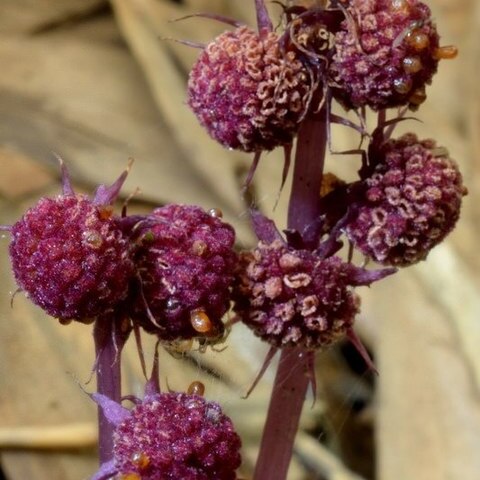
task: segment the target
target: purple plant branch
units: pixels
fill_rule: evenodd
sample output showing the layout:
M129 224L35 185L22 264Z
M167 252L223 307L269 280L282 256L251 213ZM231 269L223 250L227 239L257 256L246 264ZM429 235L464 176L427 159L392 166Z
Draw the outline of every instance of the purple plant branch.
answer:
M197 42L186 40L178 39L170 37L161 37L160 36L161 40L170 41L186 46L192 48L203 50L207 47L206 43Z
M273 25L267 10L264 0L255 0L256 14L257 18L257 22L259 33L266 31L271 32L273 29Z
M283 190L288 174L290 169L291 159L291 154L293 146L291 142L283 147L284 151L284 163L282 171L281 184L277 199L275 205L274 209L275 209L278 203L280 196L280 195Z
M150 377L147 382L145 386L144 398L153 397L160 394L161 390L160 386L159 367L159 346L160 342L158 340L155 346L155 351L152 369Z
M259 164L259 163L262 153L261 151L257 151L259 152L255 152L253 160L248 172L244 183L241 190L242 196L244 195L251 184L252 181L255 173Z
M106 398L118 404L121 404L121 351L128 336L129 331L122 331L123 318L115 318L112 316L103 316L96 319L93 333L96 351L97 399ZM98 411L99 437L99 454L100 464L110 461L112 457L113 443L113 434L115 427L111 420L110 410L105 410L99 406Z
M253 480L285 480L292 456L293 446L306 393L310 379L308 375L309 370L305 352L299 349L284 349L282 353L276 375L266 423L264 429L260 450L254 474Z
M326 146L326 128L325 109L318 113L310 116L305 119L298 134L291 194L288 211L288 228L302 232L317 220L319 213L319 199Z
M187 19L196 18L204 18L213 20L229 25L236 27L240 27L246 24L245 23L231 18L226 16L205 12L198 12L200 13L191 14L170 20L169 19L169 23L179 22Z
M271 400L253 480L282 480L286 478L291 459L294 442L307 389L310 382L308 352L298 349L283 349L281 356L273 388ZM288 214L288 228L303 232L307 227L315 222L319 213L319 198L327 140L327 131L326 110L322 109L319 113L308 116L302 125L298 135L292 186Z

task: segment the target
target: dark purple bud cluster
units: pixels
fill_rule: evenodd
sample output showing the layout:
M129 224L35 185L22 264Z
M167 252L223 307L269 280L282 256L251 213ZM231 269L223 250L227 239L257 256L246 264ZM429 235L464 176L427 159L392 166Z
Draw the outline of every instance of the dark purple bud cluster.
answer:
M222 317L230 307L230 290L233 280L233 272L237 257L233 249L235 233L232 227L221 220L222 212L216 208L206 212L200 207L174 204L159 208L147 216L119 217L114 214L112 205L126 177L126 172L110 187L100 186L93 200L73 192L66 170L63 166L64 193L56 198L43 198L14 225L6 228L11 231L10 253L14 275L20 288L39 306L63 323L73 320L88 322L108 313L120 306L140 326L164 340L189 339L201 336L212 342L224 333Z
M240 452L241 442L230 419L225 415L217 403L206 401L202 396L179 393L161 393L147 398L132 409L129 416L118 424L114 436L114 464L118 473L129 478L147 480L233 480L237 478L235 473L241 462Z
M277 347L302 347L308 349L318 349L327 347L344 337L353 324L355 315L359 312L360 299L350 287L369 284L391 272L368 272L342 260L335 255L324 259L315 253L307 250L294 250L278 239L269 244L261 242L252 252L243 252L240 257L237 280L234 290L234 310L247 325L260 337Z
M337 0L320 4L285 7L285 30L282 35L263 27L259 34L244 25L221 34L204 49L190 72L188 91L188 103L202 124L213 138L228 148L258 152L289 144L306 115L323 104L328 88L335 98L347 108L369 107L375 110L403 106L415 109L426 100L425 86L430 84L440 59L455 58L458 50L452 46L440 47L438 34L428 6L420 0Z
M196 206L178 205L171 204L157 209L138 224L135 235L137 245L136 261L139 277L138 293L135 301L133 315L147 331L158 334L163 340L186 339L202 335L217 336L223 332L223 325L221 319L228 309L230 302L230 290L233 280L233 269L238 257L233 250L235 235L233 228L218 217L222 214L214 208L208 213Z
M84 196L66 194L53 198L43 198L22 217L11 229L12 239L10 246L10 253L14 275L19 286L33 302L41 307L49 314L65 322L72 320L85 321L110 311L127 296L129 282L134 270L129 242L122 232L110 206L98 204Z
M346 229L348 237L361 252L378 262L386 265L407 266L424 259L432 248L443 240L454 227L459 217L462 198L467 192L456 163L450 158L446 149L437 146L433 140L420 141L414 134L407 134L396 140L390 140L383 144L375 154L377 165L369 176L363 180L364 194L359 202L359 208L355 219Z
M205 48L190 73L188 88L188 103L202 124L213 138L226 147L246 151L270 150L281 145L289 144L299 128L299 123L305 113L311 94L311 82L302 64L296 57L294 52L283 53L279 46L278 36L273 32L262 31L260 35L247 27L243 26L232 31L221 34Z
M430 83L436 70L439 59L444 57L446 52L439 47L439 37L435 26L432 22L430 8L419 0L350 0L346 10L348 14L335 38L335 53L330 69L336 97L348 108L355 108L366 106L377 109L408 105L412 108L418 107L426 98L425 85Z

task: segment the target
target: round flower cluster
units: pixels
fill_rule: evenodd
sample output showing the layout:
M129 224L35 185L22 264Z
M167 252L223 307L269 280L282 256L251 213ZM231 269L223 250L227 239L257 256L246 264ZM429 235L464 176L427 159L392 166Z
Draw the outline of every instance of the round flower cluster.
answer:
M347 7L348 17L342 24L341 30L336 33L335 42L336 51L330 68L336 97L348 108L367 106L378 109L407 105L414 109L426 99L425 85L429 83L437 69L439 58L445 58L447 52L439 48L439 37L435 26L432 21L429 7L419 0L350 0Z
M234 309L245 323L259 336L273 345L279 347L300 346L309 349L318 349L328 346L344 336L353 323L355 316L359 310L359 297L348 288L356 283L352 280L352 265L344 263L339 257L320 258L312 251L291 249L278 239L269 244L260 242L255 251L241 253L239 265L237 283L234 289Z
M233 480L237 478L235 472L241 462L240 451L241 443L230 419L222 413L220 406L216 403L206 401L202 396L179 393L160 393L148 397L134 407L126 418L118 424L114 434L114 445L113 452L115 471L123 478L150 480Z
M346 230L348 237L361 252L378 262L386 265L407 266L424 259L432 248L443 240L454 227L459 217L462 198L467 192L456 164L449 156L445 149L437 147L433 140L419 141L414 134L407 134L396 140L390 140L381 146L375 156L376 166L372 175L364 180L365 188L364 196L360 199L358 212L356 217Z
M134 269L131 257L131 249L109 207L97 204L84 196L72 195L59 195L55 198L43 198L33 207L11 228L12 240L10 244L10 255L14 274L19 287L24 290L30 299L48 313L64 322L72 320L85 321L111 310L127 296L129 282Z
M264 31L259 35L248 27L243 26L234 30L223 33L207 46L201 54L190 73L188 88L188 103L202 124L213 138L226 147L246 151L270 150L277 146L289 144L299 128L299 123L305 112L310 96L311 86L302 63L297 59L294 52L282 52L279 46L279 38L275 33Z
M66 170L62 163L63 194L55 198L43 198L11 227L2 227L11 232L10 255L14 274L20 289L49 314L66 324L73 320L87 323L120 307L136 322L150 332L167 341L201 337L212 344L224 334L224 326L221 319L230 306L230 289L233 282L233 271L237 258L233 248L235 237L233 228L221 220L222 212L212 208L208 213L196 206L170 205L154 210L152 214L144 216L120 217L114 215L112 206L128 173L127 169L111 187L100 185L92 199L74 193Z
M138 247L135 259L140 279L133 315L147 331L158 334L163 340L186 339L201 335L216 336L223 332L222 317L229 308L230 290L233 280L233 270L237 257L233 249L235 234L233 228L218 217L222 214L214 208L208 213L196 206L178 205L173 204L159 208L139 223L136 232Z

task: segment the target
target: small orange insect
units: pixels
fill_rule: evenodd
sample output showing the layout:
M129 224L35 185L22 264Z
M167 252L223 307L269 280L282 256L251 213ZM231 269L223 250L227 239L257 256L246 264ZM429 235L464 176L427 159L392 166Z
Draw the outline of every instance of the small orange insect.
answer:
M186 392L190 395L196 395L203 396L205 391L205 387L203 383L199 381L193 381L189 386Z
M141 470L142 470L148 467L150 463L150 459L145 453L141 452L134 452L131 457L131 460L133 464Z
M190 321L192 326L195 331L203 335L207 335L211 333L214 329L213 323L212 322L204 310L199 308L194 310L190 313Z

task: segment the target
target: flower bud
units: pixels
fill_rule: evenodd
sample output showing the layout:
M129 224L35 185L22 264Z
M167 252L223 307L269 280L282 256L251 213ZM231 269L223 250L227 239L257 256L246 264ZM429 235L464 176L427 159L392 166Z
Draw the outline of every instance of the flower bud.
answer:
M368 106L376 110L386 108L407 105L414 110L426 99L425 86L430 83L436 71L440 56L439 37L428 6L419 0L350 0L347 8L348 18L343 22L341 30L335 34L335 53L330 70L335 97L348 108Z
M179 393L162 393L148 397L136 405L125 419L115 429L113 454L116 471L119 475L136 475L143 480L171 479L194 480L233 480L237 478L235 472L241 463L240 450L241 442L230 419L224 414L217 403L206 401L202 396Z
M441 242L454 227L459 217L462 199L467 192L457 165L449 156L446 150L437 146L433 140L419 141L415 134L407 134L398 139L388 141L374 152L375 169L364 181L364 193L359 202L357 215L346 230L348 237L363 254L384 265L407 266L424 259L432 248Z
M113 214L110 206L97 203L82 195L72 194L62 194L55 198L43 198L25 213L23 217L11 228L12 239L9 249L14 276L19 286L32 301L51 315L66 323L70 320L84 321L113 310L127 295L128 285L133 273L133 266L130 247L119 226L119 221Z
M223 33L210 43L201 54L190 73L188 88L188 103L199 120L211 136L225 147L249 152L254 151L271 150L277 146L289 144L299 128L299 123L304 114L308 104L311 86L308 76L302 64L296 57L295 52L282 52L279 46L279 38L275 33L263 31L260 36L248 27L243 26L234 30Z
M352 327L355 315L359 312L359 298L349 287L357 282L351 275L356 267L345 263L338 257L322 259L313 252L305 250L293 250L278 240L268 244L262 242L251 252L243 252L240 256L237 279L234 291L234 310L254 333L276 347L294 347L298 346L309 349L317 349L327 347L345 336L348 329Z
M136 260L139 276L139 286L134 305L133 317L149 332L158 334L163 340L187 339L199 336L212 337L219 336L223 331L222 317L230 306L230 288L233 281L233 268L237 257L233 249L235 234L232 227L221 220L218 209L213 209L208 213L198 206L178 205L172 204L157 209L137 225L135 236L137 245Z

